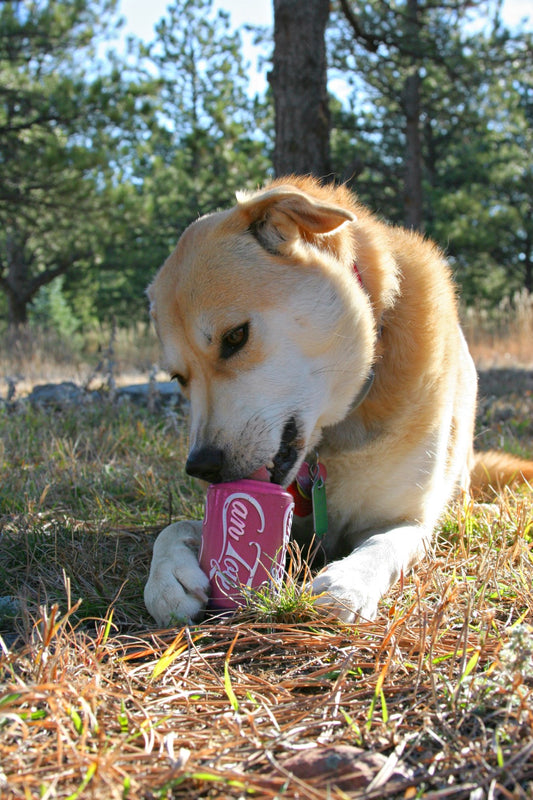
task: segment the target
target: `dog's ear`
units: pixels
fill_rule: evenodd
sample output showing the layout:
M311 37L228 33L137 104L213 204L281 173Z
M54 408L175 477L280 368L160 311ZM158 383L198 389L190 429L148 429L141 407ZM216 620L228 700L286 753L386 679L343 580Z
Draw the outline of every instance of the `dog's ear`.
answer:
M355 216L352 212L341 207L326 203L301 191L290 185L280 185L270 189L254 193L246 193L242 192L237 194L238 208L244 214L251 231L265 249L276 253L280 244L295 238L303 233L311 236L330 233L346 222L355 220Z

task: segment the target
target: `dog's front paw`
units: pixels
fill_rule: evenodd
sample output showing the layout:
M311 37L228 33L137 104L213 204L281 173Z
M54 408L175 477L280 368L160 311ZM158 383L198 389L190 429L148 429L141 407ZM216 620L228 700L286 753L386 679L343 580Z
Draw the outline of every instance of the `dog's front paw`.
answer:
M347 563L349 559L345 561L333 562L315 577L312 584L312 591L316 598L315 603L329 613L350 624L358 617L369 620L375 618L380 597L371 586L372 576L357 571L352 564Z
M168 626L193 620L201 614L207 602L209 589L209 580L198 564L198 552L201 536L201 522L178 522L167 527L159 535L155 543L149 577L144 592L145 607L160 626Z

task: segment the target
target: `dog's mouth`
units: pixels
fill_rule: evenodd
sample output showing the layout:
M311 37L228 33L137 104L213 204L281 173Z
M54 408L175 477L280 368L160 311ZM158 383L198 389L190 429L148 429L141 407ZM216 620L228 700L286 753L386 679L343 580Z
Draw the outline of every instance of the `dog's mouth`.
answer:
M287 477L297 460L300 452L299 441L300 437L297 423L295 418L291 417L287 422L283 429L279 448L270 465L263 466L252 474L251 478L256 480L269 481L276 484L283 485L286 481Z

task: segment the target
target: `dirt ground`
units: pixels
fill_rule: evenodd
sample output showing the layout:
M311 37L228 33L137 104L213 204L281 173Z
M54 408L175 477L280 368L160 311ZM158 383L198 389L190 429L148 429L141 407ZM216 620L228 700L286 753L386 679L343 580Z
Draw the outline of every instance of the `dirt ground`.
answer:
M511 368L495 368L480 370L478 371L479 379L479 393L481 399L492 395L499 397L509 394L524 394L533 392L533 368L530 369L509 367Z
M476 449L499 448L524 456L533 457L533 368L492 368L479 371L478 413L477 418Z

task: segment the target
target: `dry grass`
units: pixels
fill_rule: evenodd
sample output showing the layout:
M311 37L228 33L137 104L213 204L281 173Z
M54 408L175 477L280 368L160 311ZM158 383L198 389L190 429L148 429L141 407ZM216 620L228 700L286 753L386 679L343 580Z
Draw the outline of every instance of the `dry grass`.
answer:
M407 798L516 799L533 797L533 495L507 493L490 506L455 505L443 519L436 553L387 594L377 621L349 626L321 617L290 579L278 614L260 597L254 606L231 617L209 619L195 627L156 631L141 601L154 534L171 519L200 516L203 497L182 474L185 446L184 423L178 411L162 408L154 410L105 402L61 410L34 409L21 402L0 410L0 625L0 798L17 798L143 798ZM505 387L497 376L480 408L478 435L484 446L503 446L533 456L533 392L516 384Z
M123 385L145 379L158 366L159 348L152 326L139 323L127 329L115 330L108 326L82 332L69 341L60 338L53 332L37 327L28 328L15 338L7 333L0 337L0 380L15 380L18 396L25 395L35 384L68 380L84 385L92 378L105 377L111 368L117 384ZM477 367L483 370L496 367L533 367L533 297L525 292L515 294L511 300L505 298L496 309L469 307L462 311L462 324ZM160 379L165 379L162 372L157 374Z
M436 560L430 560L391 592L377 621L348 627L310 613L298 623L264 621L250 609L230 619L213 619L196 627L170 631L150 631L128 619L117 625L115 615L125 616L118 600L103 619L84 619L72 601L41 608L27 627L24 646L5 647L1 663L3 685L0 743L4 797L182 798L201 797L322 798L326 797L527 798L533 789L533 629L524 622L532 619L531 563L532 509L530 500L508 496L490 510L455 507L446 521ZM330 774L298 761L307 755L329 752L332 765L341 745L349 746L352 759ZM376 752L387 757L376 763Z
M470 307L464 310L462 316L464 331L476 364L480 370L495 367L533 367L533 296L524 291L516 294L511 300L505 298L496 309L491 309Z
M8 381L14 383L18 397L26 395L36 384L73 381L81 385L97 385L99 380L106 380L111 371L118 386L147 380L149 374L157 367L159 348L156 336L150 325L138 324L127 329L117 329L107 326L83 332L69 340L60 337L55 332L34 326L24 329L15 336L7 332L0 340L0 362L2 366L0 377L7 387ZM162 373L158 372L158 377L165 379Z

